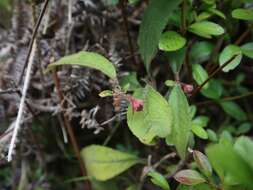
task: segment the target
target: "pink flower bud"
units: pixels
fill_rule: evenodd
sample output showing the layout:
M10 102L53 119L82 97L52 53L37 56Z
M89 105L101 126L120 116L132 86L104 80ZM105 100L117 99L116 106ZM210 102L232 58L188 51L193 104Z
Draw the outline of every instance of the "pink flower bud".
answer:
M133 97L131 97L130 100L130 102L132 106L133 112L136 112L143 111L144 101L143 100L137 99Z
M187 94L191 94L192 93L194 89L193 85L189 84L181 83L181 87L183 91Z

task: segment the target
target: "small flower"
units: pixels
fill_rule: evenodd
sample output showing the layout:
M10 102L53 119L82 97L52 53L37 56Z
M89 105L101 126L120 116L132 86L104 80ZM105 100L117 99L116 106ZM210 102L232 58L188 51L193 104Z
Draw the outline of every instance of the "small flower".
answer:
M143 100L137 99L133 97L131 97L130 100L130 102L132 106L133 112L136 112L143 111L144 101Z
M193 85L189 84L181 83L181 87L183 91L187 94L191 94L192 93L194 89Z

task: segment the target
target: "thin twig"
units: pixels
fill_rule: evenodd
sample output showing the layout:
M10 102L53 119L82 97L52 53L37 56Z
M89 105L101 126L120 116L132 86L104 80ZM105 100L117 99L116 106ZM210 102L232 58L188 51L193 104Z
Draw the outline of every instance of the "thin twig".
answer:
M235 55L232 57L226 62L221 66L217 68L214 72L212 72L206 80L200 85L196 88L195 89L193 92L191 97L193 97L202 89L204 85L208 82L218 73L225 67L232 62L232 60L238 55Z
M217 102L221 102L230 101L241 99L249 96L253 96L253 91L251 92L250 92L240 95L228 97L223 98L218 101L214 101L210 100L197 103L196 102L196 106L200 106L212 104Z
M33 46L34 42L36 39L36 38L38 31L39 28L42 20L47 8L48 4L50 0L45 0L45 2L40 14L37 22L35 26L34 31L33 31L31 40L29 44L27 57L26 58L24 66L22 69L22 70L18 83L20 86L24 73L25 69L28 64L29 60L30 59Z
M235 42L236 45L238 45L249 35L251 31L249 27L248 29L244 31L244 33L240 36L239 37Z
M19 128L20 128L22 117L25 105L25 103L27 92L29 85L31 76L31 72L34 61L34 58L36 50L36 40L34 40L32 46L31 53L29 54L29 58L27 70L25 78L24 85L22 92L22 96L20 102L17 118L15 123L14 130L10 144L8 152L7 160L10 161L12 160L12 155L16 140Z
M74 150L76 156L79 162L81 172L82 176L86 176L86 172L85 165L82 159L81 160L80 149L76 139L73 129L72 129L70 121L67 115L63 114L64 127L65 127L67 131L70 138L70 141ZM64 101L64 97L61 91L60 86L60 81L58 76L56 72L57 71L53 71L53 78L55 85L58 97L60 102L60 105L63 111L65 107L63 103L62 102ZM91 189L89 181L85 181L84 183L85 187L85 190L89 190Z
M120 2L120 6L123 19L124 25L126 32L128 40L129 48L131 54L132 60L135 66L136 64L137 66L137 62L135 58L135 52L134 50L132 41L129 29L127 16L125 8L126 7L125 2L126 2L125 0L121 0Z

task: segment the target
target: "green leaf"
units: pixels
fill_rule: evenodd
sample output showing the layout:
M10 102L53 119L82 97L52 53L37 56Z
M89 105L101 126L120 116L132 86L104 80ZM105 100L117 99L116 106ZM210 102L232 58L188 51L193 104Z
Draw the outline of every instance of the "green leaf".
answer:
M184 159L189 139L191 127L191 118L189 113L190 107L189 107L187 99L180 86L176 85L172 90L170 95L169 98L169 104L171 107L173 118L173 122L171 134L165 139L168 144L172 144L171 143L175 145L178 153L181 158Z
M101 97L104 97L113 96L113 91L109 90L105 90L99 93L100 98Z
M165 83L166 86L171 87L176 85L177 83L175 81L171 80L166 80Z
M196 81L198 85L200 85L208 78L208 74L202 66L203 65L197 64L193 64L192 67L193 77L195 81ZM209 83L206 83L203 87L203 89L207 89L209 85Z
M197 16L196 21L199 22L205 20L212 16L212 14L208 12L202 12Z
M201 92L201 94L208 98L214 99L218 100L216 99L219 99L222 94L223 89L221 84L218 80L212 79L209 82L208 81L209 85L207 89L203 89L202 87Z
M252 126L251 123L247 122L241 124L240 125L236 131L236 135L246 134L247 133L251 130Z
M142 87L141 86L137 79L137 73L135 72L130 72L128 75L124 76L120 79L120 86L125 89L126 86L128 86L128 89L126 90L133 91L137 89Z
M144 93L144 107L143 111L139 112L133 112L131 106L129 106L127 114L127 122L129 127L133 134L139 138L139 140L145 144L152 144L155 137L159 137L164 138L170 134L171 130L172 120L172 116L171 109L167 101L156 91L150 86L147 86Z
M202 41L194 43L191 49L190 55L190 59L192 63L201 63L207 61L209 59L214 47L215 46L211 43L206 41Z
M89 176L91 176L98 180L104 181L112 178L118 175L126 170L132 166L140 162L140 159L134 155L109 148L104 146L96 145L90 145L90 146L83 148L81 152L81 155L86 165L87 171Z
M248 57L253 59L253 42L248 42L250 43L247 43L243 45L240 47L242 51L243 54Z
M141 24L140 29L138 40L141 56L143 60L147 70L149 69L149 66L152 60L156 53L159 41L160 38L163 30L167 24L169 18L173 10L175 10L179 4L180 4L181 0L175 0L171 1L165 0L151 0L146 10L145 10Z
M235 68L240 64L242 57L242 52L239 46L233 45L229 45L225 47L220 54L219 58L219 62L220 66L221 66L234 57L234 59L226 66L223 69L224 72L227 72L234 69Z
M221 18L226 19L226 17L223 12L220 11L214 8L212 8L208 9L209 12L220 17Z
M197 165L200 170L201 171L203 172L205 176L210 177L212 174L212 168L210 163L207 157L205 156L207 155L205 155L199 151L194 150L193 153L193 157Z
M253 170L251 170L249 165L239 156L233 148L232 144L230 143L221 143L209 146L206 150L207 155L214 169L218 174L220 176L221 180L226 180L229 176L230 180L232 178L234 184L238 183L242 185L244 185L250 189L252 189L253 187L252 178L253 180Z
M224 33L224 29L219 25L215 23L208 21L202 21L194 23L189 26L189 31L200 36L208 38L211 38L212 35L216 36Z
M208 135L208 139L211 141L216 142L218 141L218 138L216 134L213 130L209 129L206 130L206 131Z
M195 185L200 184L206 182L205 178L198 172L194 170L186 169L187 170L182 170L176 173L174 177L175 180L183 184L188 185Z
M252 21L253 19L253 10L249 9L238 8L238 9L233 10L232 13L232 17L238 19Z
M46 72L47 72L53 69L57 66L66 65L76 65L83 66L99 70L100 71L107 75L108 77L112 78L116 78L116 71L114 65L107 59L101 55L93 52L81 51L80 52L70 55L68 55L53 63L49 64L46 70Z
M185 46L184 48L182 48L176 51L172 52L166 52L166 55L169 61L170 66L173 72L174 73L178 73L180 70L185 58L186 48Z
M170 190L170 187L167 181L164 176L157 172L153 171L152 171L148 173L148 176L152 177L151 180L154 184L160 187L165 190Z
M182 48L186 43L186 39L176 32L174 31L168 31L164 33L161 36L159 43L159 49L165 51L175 51Z
M234 145L234 148L237 154L239 154L244 161L248 164L249 164L253 172L253 142L250 138L243 136L241 136L241 137L237 139Z
M241 108L239 105L234 102L230 101L225 101L220 103L224 111L230 116L240 121L245 120L247 119L245 118L247 118L245 113Z
M193 125L197 125L201 127L206 127L209 121L209 118L206 116L197 116L192 122Z
M191 131L192 129L192 132L200 138L203 139L208 139L208 135L206 131L201 127L197 125L193 125Z

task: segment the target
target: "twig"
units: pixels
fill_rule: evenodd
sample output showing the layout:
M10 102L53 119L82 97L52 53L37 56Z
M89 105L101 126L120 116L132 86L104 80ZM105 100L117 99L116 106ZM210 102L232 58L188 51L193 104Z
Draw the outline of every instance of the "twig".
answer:
M74 132L71 126L69 119L67 115L63 114L64 127L65 127L67 131L70 138L71 143L74 150L76 156L79 162L81 172L82 176L86 176L86 172L85 165L81 158L80 151L76 138L74 134ZM55 70L53 72L53 78L55 85L56 89L59 99L62 110L64 110L64 104L62 103L64 99L64 97L61 91L60 86L60 81L58 76ZM91 189L90 184L87 180L85 183L84 181L85 189L85 190L89 190Z
M125 28L128 40L129 48L131 54L132 60L135 66L136 65L137 67L137 62L135 58L135 54L132 41L131 38L130 32L129 30L128 21L125 9L125 6L126 8L125 3L127 1L123 0L120 0L120 6L122 15Z
M199 86L193 91L191 98L195 96L203 87L208 81L209 83L209 79L210 80L225 67L232 62L232 60L238 55L235 55L232 57L226 62L221 66L217 68L214 72L212 72L208 78Z
M31 72L34 61L34 58L36 50L36 41L37 40L33 41L31 52L29 55L29 58L27 70L25 78L24 85L22 92L22 96L20 102L17 118L15 123L14 130L10 144L8 152L7 160L10 161L12 160L12 155L16 140L19 128L20 128L21 122L22 117L24 109L26 96L29 85L30 80L31 76Z
M238 45L249 35L251 31L249 27L245 32L244 30L244 32L235 42L236 45Z
M249 96L253 96L253 91L251 92L250 92L240 95L230 97L226 97L221 99L218 101L214 101L210 100L197 103L196 102L196 106L201 106L210 104L214 103L219 102L231 101L241 99Z
M36 36L38 32L38 30L44 15L46 11L46 9L50 0L45 0L45 2L40 14L37 22L35 26L34 31L33 31L31 40L29 44L27 57L26 58L24 66L22 69L22 71L19 79L18 84L22 84L21 83L24 73L25 69L28 64L29 60L31 56L31 54L33 47L34 41L36 40Z

